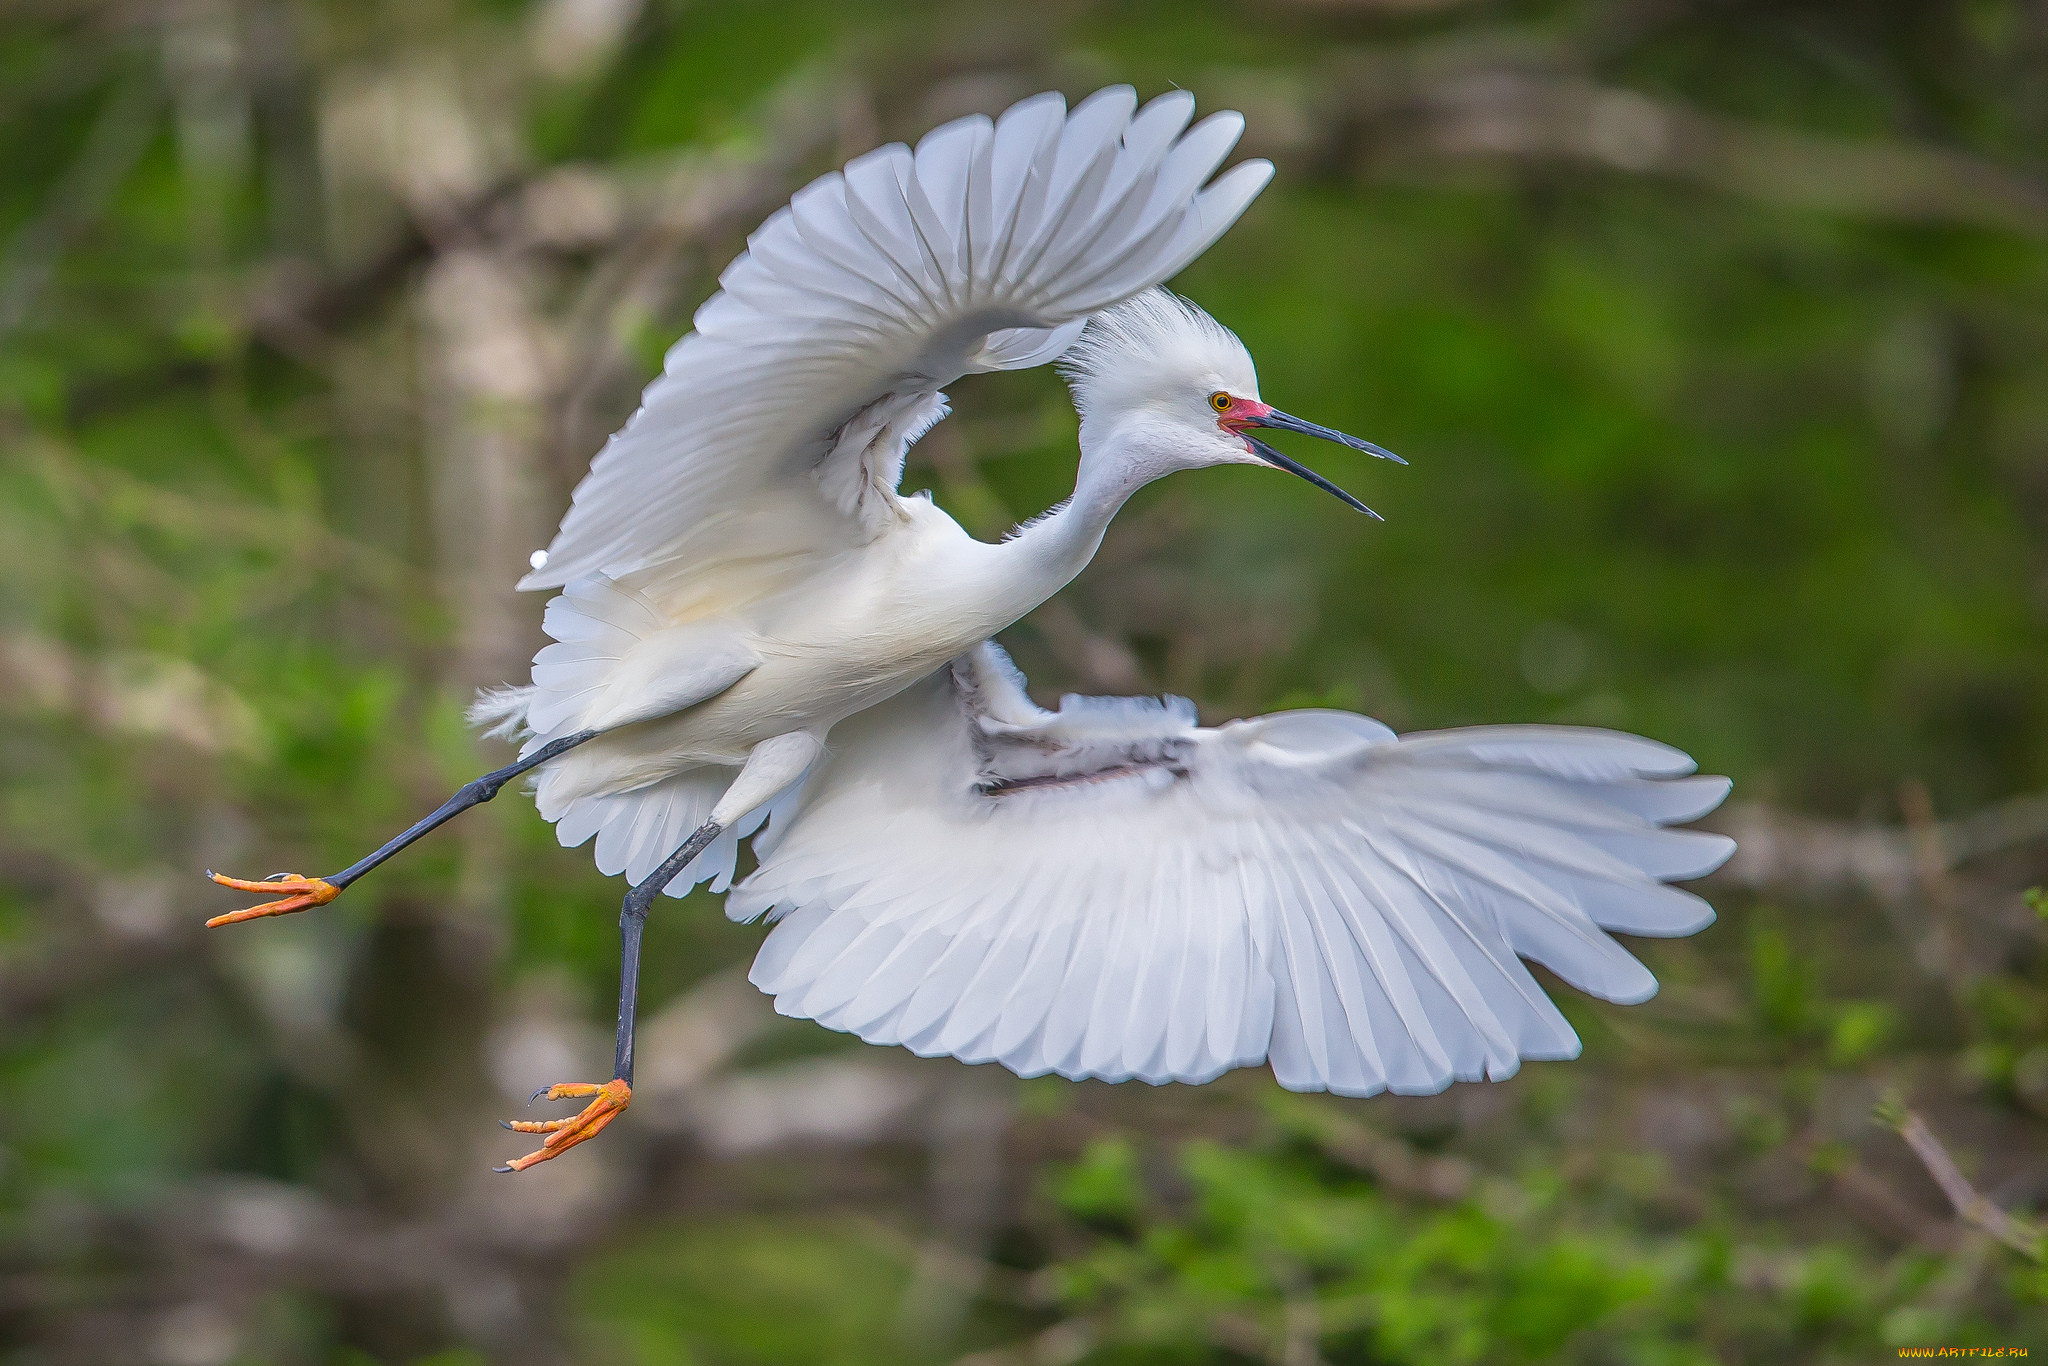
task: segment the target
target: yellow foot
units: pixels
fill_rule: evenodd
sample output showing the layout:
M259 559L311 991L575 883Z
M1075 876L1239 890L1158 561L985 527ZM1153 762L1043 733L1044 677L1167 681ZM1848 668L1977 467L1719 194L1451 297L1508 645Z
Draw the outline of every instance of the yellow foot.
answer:
M280 891L291 893L285 897L242 910L214 917L205 922L207 928L212 928L257 918L287 914L326 904L340 895L342 889L323 879L292 874L280 874L261 881L240 880L208 871L208 877L220 885L260 895Z
M561 1083L536 1092L532 1100L592 1097L588 1105L572 1118L544 1121L501 1121L502 1126L515 1132L547 1134L540 1150L493 1169L499 1172L518 1172L550 1159L595 1136L628 1107L632 1089L624 1080L615 1079L602 1085L587 1083Z

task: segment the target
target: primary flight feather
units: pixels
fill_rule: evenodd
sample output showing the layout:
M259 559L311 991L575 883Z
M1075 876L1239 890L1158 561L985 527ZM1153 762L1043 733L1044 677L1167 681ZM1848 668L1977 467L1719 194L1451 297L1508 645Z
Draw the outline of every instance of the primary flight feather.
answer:
M1723 836L1666 828L1711 811L1729 788L1665 745L1608 731L1500 726L1404 737L1347 712L1292 712L1203 729L1183 700L1075 698L1043 711L992 638L1079 574L1129 494L1166 473L1227 463L1279 467L1370 509L1254 432L1295 431L1392 459L1390 452L1266 405L1245 347L1199 308L1157 288L1225 232L1272 176L1262 160L1215 175L1243 128L1229 112L1192 125L1193 98L1178 91L1144 105L1116 86L1068 111L1051 93L864 156L801 191L751 237L627 424L594 459L552 544L519 587L554 590L529 683L480 698L478 721L524 740L521 755L341 874L223 884L289 895L211 923L305 910L523 773L565 846L594 840L598 867L627 877L615 1077L544 1092L589 1100L578 1116L509 1126L546 1137L518 1171L588 1140L630 1104L639 943L652 899L709 881L735 917L774 921L751 974L780 1010L881 1042L1037 1074L1195 1083L1262 1060L1292 1089L1425 1092L1576 1052L1578 1040L1521 960L1610 1001L1644 1000L1656 982L1608 933L1688 935L1713 918L1704 901L1664 884L1710 872L1733 848ZM1074 496L996 545L977 541L928 499L897 492L906 450L947 411L943 386L973 373L1060 360L1082 420ZM760 866L732 888L739 841L750 837Z

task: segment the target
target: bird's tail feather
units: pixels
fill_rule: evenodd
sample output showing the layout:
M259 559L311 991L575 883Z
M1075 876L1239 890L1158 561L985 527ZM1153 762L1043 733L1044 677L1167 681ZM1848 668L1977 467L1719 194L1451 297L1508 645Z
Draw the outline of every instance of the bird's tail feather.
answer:
M480 690L465 714L469 725L480 728L486 737L518 740L527 738L531 733L527 720L527 713L537 689L531 685L488 687Z

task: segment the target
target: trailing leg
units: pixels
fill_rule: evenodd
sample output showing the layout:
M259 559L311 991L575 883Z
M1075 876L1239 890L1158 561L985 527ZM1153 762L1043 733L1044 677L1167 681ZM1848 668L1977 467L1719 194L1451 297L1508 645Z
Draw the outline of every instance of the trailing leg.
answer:
M587 730L551 742L511 764L468 782L432 813L347 869L325 878L280 874L258 881L232 878L208 871L208 877L221 885L261 895L284 890L292 895L242 910L215 917L205 923L210 928L247 920L296 912L333 901L348 885L433 830L467 810L493 799L509 781L593 738L599 731Z
M724 825L710 820L648 877L629 891L622 905L620 920L622 944L614 1078L605 1084L559 1083L536 1092L532 1100L592 1097L584 1109L572 1118L546 1121L500 1121L503 1126L516 1132L547 1134L540 1149L493 1170L513 1173L554 1157L597 1134L630 1105L640 956L646 916L656 896L724 831Z
M650 875L628 892L621 907L621 966L613 1080L606 1083L562 1083L537 1091L532 1099L591 1098L585 1108L572 1118L544 1121L500 1121L503 1126L516 1132L546 1134L540 1149L493 1170L515 1173L557 1156L601 1132L631 1103L640 954L646 918L656 896L687 869L731 824L770 800L802 776L822 749L822 741L804 732L765 741L753 749L745 766L700 828Z

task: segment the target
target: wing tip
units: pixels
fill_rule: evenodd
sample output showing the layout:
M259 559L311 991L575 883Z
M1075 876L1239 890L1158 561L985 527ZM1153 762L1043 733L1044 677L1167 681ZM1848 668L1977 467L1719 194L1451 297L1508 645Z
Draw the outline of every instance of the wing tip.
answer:
M1577 988L1586 994L1615 1005L1628 1006L1640 1005L1654 998L1660 990L1660 984L1651 972L1631 957L1630 961L1635 963L1641 974L1638 980L1633 973L1625 975L1622 982L1612 987L1586 985Z
M1722 775L1696 775L1682 781L1690 781L1697 795L1695 801L1682 814L1658 824L1686 824L1701 819L1719 808L1732 792L1733 778Z
M1732 836L1712 831L1689 832L1700 836L1702 859L1696 870L1667 880L1674 882L1697 880L1708 876L1725 866L1737 851L1738 843Z
M1131 111L1138 107L1138 99L1135 87L1127 83L1117 83L1099 88L1083 98L1073 109L1073 115L1078 115L1099 103L1113 101L1126 104Z
M1229 125L1233 130L1227 145L1234 146L1237 141L1241 137L1247 122L1244 113L1233 109L1224 109L1215 112L1207 116L1196 125L1196 130L1209 127L1222 128Z
M1243 179L1257 178L1259 183L1250 193L1255 195L1263 190L1273 179L1277 173L1275 162L1263 157L1253 157L1238 163L1222 173L1212 185L1233 176Z

